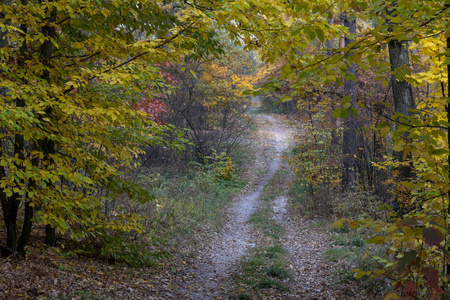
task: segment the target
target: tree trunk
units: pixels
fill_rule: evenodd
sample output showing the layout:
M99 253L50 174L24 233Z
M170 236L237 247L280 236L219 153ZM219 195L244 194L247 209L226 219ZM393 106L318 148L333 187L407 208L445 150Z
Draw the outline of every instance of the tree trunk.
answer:
M343 143L342 145L343 153L343 163L342 186L343 192L347 192L354 191L356 182L356 164L357 142L357 121L355 116L351 113L344 119ZM351 63L349 66L347 63L347 76L353 76L346 79L344 85L344 94L350 97L351 101L350 104L351 104L350 108L356 109L357 95L357 86L353 78L354 78L356 78L356 64ZM344 20L344 24L352 35L356 33L356 18L345 13L343 16ZM345 41L346 48L354 40L346 36Z
M373 189L375 194L385 199L386 193L386 185L383 185L383 183L386 179L385 176L385 172L381 169L376 167L372 168L373 172ZM382 138L380 132L376 131L373 131L373 158L374 162L378 163L383 160L383 150L384 148ZM377 128L379 124L380 118L384 112L384 106L381 102L374 103L374 109L376 113L375 128Z
M407 117L412 115L409 109L414 109L415 105L412 88L410 84L403 78L404 73L402 70L405 66L409 66L409 54L407 41L400 41L395 39L391 39L388 44L389 56L389 61L391 65L391 83L393 94L395 113L400 113ZM404 181L412 178L412 166L410 165L396 167L399 174L398 180ZM394 17L398 14L395 7L396 3L395 1L391 10L386 7L386 12L390 17ZM404 161L403 157L404 151L394 152L394 157L400 162ZM388 30L391 32L396 24L386 20L391 26ZM400 74L402 76L397 76L396 74ZM406 138L406 132L403 137Z
M339 141L339 137L337 133L336 132L337 127L338 127L337 123L337 119L332 117L333 112L336 108L335 103L335 99L336 97L334 93L331 93L331 141L331 145L334 146L338 145ZM330 39L326 41L327 52L327 56L331 57L333 54L334 42L333 38L330 38ZM333 19L328 18L327 20L329 25L333 25ZM332 84L332 88L336 88L336 84Z
M447 94L448 102L450 99L450 64L448 65L447 66L447 77L448 81L447 90ZM450 104L447 104L446 106L447 120L450 124ZM448 146L446 147L450 148L450 129L448 126L447 131L447 138ZM450 263L446 263L446 274L450 276ZM450 51L450 37L447 37L446 41L447 43L447 51ZM448 171L447 171L450 175L450 154L447 158L448 167ZM450 215L450 200L449 201L447 208L447 219ZM450 246L447 240L447 252L449 252L450 250ZM450 199L450 195L450 190L447 194L447 197ZM450 56L448 53L446 56L448 59ZM442 93L445 98L445 94L443 90ZM447 231L447 235L448 237L448 233ZM445 261L445 257L444 255L444 259Z
M41 61L45 67L41 78L45 80L50 84L50 70L49 72L51 58L53 49L53 45L52 40L48 39L43 42L41 46L40 53ZM51 155L55 153L56 146L54 141L50 138L46 138L42 143L45 163L45 168L54 163L51 157ZM56 8L53 8L48 19L47 25L42 28L42 32L44 36L49 37L53 40L56 36L56 30L52 24L56 22L57 12ZM56 246L56 229L48 224L46 226L46 233L45 244L52 247ZM53 114L53 110L51 106L50 106L45 110L47 118L51 119L54 118ZM47 182L47 185L51 188L54 184L51 182Z
M8 206L8 198L7 198L3 188L0 188L0 201L2 209L5 225L6 229L9 225L8 218L9 220L8 211L9 207ZM8 32L0 30L0 48L8 47L8 43L7 36ZM11 250L6 246L0 246L2 256L7 256L11 254ZM6 177L6 172L4 166L0 166L0 178ZM4 141L0 139L0 156L6 155L3 151L4 145ZM0 96L6 96L7 88L3 87L0 87ZM3 12L0 12L0 18L4 23L4 16ZM1 0L0 3L3 4L9 4L9 1Z
M56 229L50 225L48 223L45 228L46 235L45 242L46 245L51 247L55 247L56 245Z
M24 220L23 224L22 231L18 245L18 249L17 250L20 255L24 256L26 251L26 247L28 244L31 233L33 221L32 220L34 213L34 208L31 204L31 199L27 198L25 202L24 215ZM39 157L37 156L32 159L32 166L38 167L39 163ZM30 180L28 185L28 189L36 188L36 184L34 180ZM36 141L33 146L33 151L37 151L39 149Z
M17 218L18 210L22 197L18 192L13 192L10 197L4 194L1 196L2 200L2 205L5 222L5 226L7 231L6 247L2 248L2 256L8 256L17 252ZM14 139L13 152L19 161L14 163L14 169L21 170L23 169L23 162L25 158L24 149L25 151L25 143L24 136L20 134L15 134ZM24 38L23 43L20 48L20 52L18 61L18 65L21 69L25 67L25 55L27 46L25 37L27 30L27 24L21 24L20 28L23 33L21 34ZM22 99L16 99L16 107L25 107L25 101ZM21 4L25 6L28 4L28 0L22 0ZM17 185L23 184L23 182L16 182ZM25 85L28 82L24 82Z
M397 40L392 40L388 43L389 51L389 58L391 66L391 70L393 73L391 76L391 80L393 95L395 112L400 113L407 117L413 115L408 109L414 109L415 105L412 88L410 84L405 80L397 80L395 73L395 70L399 71L403 67L409 65L409 55L407 43L405 41L401 42ZM399 174L399 179L403 181L412 178L412 166L408 165L397 167ZM394 152L394 156L401 162L403 161L403 151L399 152Z

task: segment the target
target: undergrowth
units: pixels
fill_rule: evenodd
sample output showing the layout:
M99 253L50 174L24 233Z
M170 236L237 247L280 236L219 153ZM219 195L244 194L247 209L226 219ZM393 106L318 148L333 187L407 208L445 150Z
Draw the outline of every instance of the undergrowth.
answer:
M305 216L313 220L312 226L329 234L332 238L328 250L323 253L325 261L334 264L335 285L349 297L356 297L363 294L374 299L381 297L389 288L389 281L384 278L377 278L369 276L364 276L356 278L356 274L353 270L359 269L364 271L373 269L377 262L370 258L386 250L381 245L366 244L366 238L374 232L369 228L354 230L345 226L338 229L332 227L333 222L341 218L360 219L368 218L373 219L383 219L387 216L378 209L379 199L368 192L360 190L343 195L338 180L331 181L314 174L315 170L312 165L305 166L299 159L290 159L291 167L296 170L308 167L311 172L306 178L301 172L296 172L296 177L288 192L291 200L290 208L295 214ZM290 157L296 157L301 151L301 156L318 155L314 153L307 154L304 145L298 149L291 151ZM334 166L327 166L327 171L333 176ZM319 153L325 157L330 150L323 146L324 152Z
M56 250L63 256L71 256L86 255L91 257L98 256L105 258L111 262L123 262L134 267L154 265L160 260L171 257L171 252L176 251L191 249L189 246L201 240L205 234L215 230L219 230L224 221L223 209L230 201L235 194L240 191L245 184L240 178L231 157L220 154L216 160L212 160L201 168L195 166L181 174L177 171L162 170L158 172L150 171L139 175L136 182L154 195L155 200L144 204L136 202L125 201L116 204L115 209L142 216L142 221L143 232L117 232L113 234L104 234L105 238L100 241L94 239L85 241L79 251L71 251L76 241L67 240L66 248L60 247Z
M158 241L164 244L171 242L180 246L190 241L189 237L194 238L200 237L207 229L218 230L224 221L223 209L229 202L234 194L240 191L245 184L235 175L226 174L226 178L221 178L215 170L192 170L186 174L178 175L169 173L165 174L151 173L142 176L140 180L151 188L157 200L157 204L151 204L140 207L141 213L148 216L145 223L150 238L154 241Z

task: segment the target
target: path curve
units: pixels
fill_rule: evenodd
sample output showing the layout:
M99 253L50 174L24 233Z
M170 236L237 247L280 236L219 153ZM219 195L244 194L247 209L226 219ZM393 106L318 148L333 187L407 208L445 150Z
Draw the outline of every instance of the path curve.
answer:
M188 279L185 283L185 288L180 294L180 299L196 299L200 300L217 299L227 299L227 290L229 278L236 264L246 253L248 249L254 245L251 233L251 227L247 222L250 216L256 209L258 205L260 195L264 188L273 177L282 164L281 154L288 148L290 144L291 132L281 121L271 116L263 115L257 115L256 118L265 123L259 132L259 144L265 147L270 147L269 153L268 157L256 157L257 163L264 164L264 160L270 162L267 167L267 174L257 185L256 190L248 192L235 201L229 210L230 217L221 234L220 234L210 242L204 253L200 253L197 257L198 261L196 269L191 269Z

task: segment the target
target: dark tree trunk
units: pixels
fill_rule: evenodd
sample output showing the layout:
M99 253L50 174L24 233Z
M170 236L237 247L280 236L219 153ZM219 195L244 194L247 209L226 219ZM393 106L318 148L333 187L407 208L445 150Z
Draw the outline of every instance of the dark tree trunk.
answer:
M339 137L337 133L336 132L337 124L337 120L331 116L331 144L332 146L338 145L339 141ZM330 39L326 41L327 52L327 56L332 56L333 54L334 42L333 38L330 38ZM336 96L333 92L331 95L331 115L332 115L334 111L336 108L335 104L335 100ZM327 18L328 24L332 25L333 23L333 19ZM335 88L336 84L333 84L333 88Z
M46 225L45 229L46 231L46 233L45 244L51 247L55 247L56 245L56 229L50 225Z
M24 213L24 220L21 234L18 246L18 251L23 257L26 251L26 247L28 244L31 233L33 221L32 220L34 213L34 208L31 204L31 199L27 198L25 202ZM37 168L39 164L39 157L37 156L32 159L32 165ZM28 187L30 189L36 188L35 180L30 180ZM37 144L39 143L35 142L33 147L33 151L37 151L39 149Z
M395 112L403 114L406 117L411 116L409 109L414 109L415 105L412 88L410 84L405 80L399 80L396 78L395 71L399 72L404 67L409 65L409 55L407 43L405 41L401 42L397 40L392 40L388 43L389 51L389 58L391 66L391 70L393 73L391 76L391 82L393 93L394 104ZM407 180L413 177L412 170L412 166L408 165L397 167L400 181ZM403 151L399 152L394 152L394 156L401 162L403 161Z
M50 60L52 55L53 48L53 44L51 40L47 39L41 46L40 53L41 61L45 68L41 78L45 80L50 84L50 73L49 68L51 68L50 64ZM51 155L55 153L55 142L49 138L45 138L42 144L43 145L44 161L45 161L44 166L47 167L55 162L51 159ZM43 35L52 39L56 38L56 31L52 24L56 22L57 12L56 8L53 8L48 19L47 25L42 28ZM56 229L48 224L46 226L46 233L45 244L52 247L56 246ZM45 111L48 118L53 120L53 111L52 107L48 107ZM47 182L48 187L52 187L54 183Z
M0 202L2 210L5 223L5 228L8 228L7 215L8 207L8 203L6 195L3 188L0 188ZM4 47L8 46L7 36L8 32L0 30L0 48L4 48ZM1 256L6 256L11 254L7 247L8 246L0 246L1 252ZM6 175L5 168L2 166L0 166L0 178L4 178ZM0 139L0 156L4 156L3 150L4 146L4 142ZM5 96L8 89L4 87L0 87L0 95ZM0 11L0 18L4 23L4 14ZM2 0L0 3L4 4L8 4L9 1Z
M383 170L375 167L376 168L372 168L373 172L373 187L375 194L379 196L384 198L386 195L386 186L382 184L386 180L385 175ZM381 135L379 131L373 131L373 158L374 162L378 163L382 161L383 157L383 143ZM374 104L374 108L376 115L375 127L378 127L379 121L384 112L384 105L378 102Z
M343 192L347 192L354 191L356 182L356 164L357 142L357 121L355 116L351 113L344 119L343 144L342 142L343 156L343 163L342 186ZM352 63L349 66L347 63L347 76L352 76L345 80L344 87L344 94L350 97L351 101L350 104L351 104L350 108L356 109L357 96L357 92L356 75L356 65ZM349 29L349 33L354 34L356 33L356 18L345 13L344 16L344 25ZM346 47L355 40L345 37L345 44Z
M448 65L447 66L447 77L448 81L447 90L447 96L449 100L450 98L450 64ZM450 124L450 104L446 105L447 118L447 122L449 122ZM447 127L447 138L448 146L446 147L450 148L450 127ZM448 276L450 273L450 265L448 262L446 265L446 272L445 272ZM447 44L447 51L450 51L450 38L449 36L446 40ZM448 167L448 171L447 171L450 175L450 154L447 158ZM450 201L447 208L447 219L450 215ZM448 243L447 246L447 252L450 252L450 246ZM445 97L444 89L444 87L442 92L444 97ZM447 195L450 199L450 190ZM448 58L450 57L447 53L446 57ZM448 236L448 231L447 234Z
M2 247L2 256L8 256L17 252L17 218L18 210L22 197L19 193L15 192L9 197L2 191L1 200L7 234L6 241L6 247ZM13 154L18 157L19 162L14 164L14 169L23 170L23 162L25 158L24 149L25 151L25 143L24 136L20 134L16 134L14 137ZM21 69L25 67L25 55L27 46L25 40L24 41L20 48L20 52L18 61L18 65ZM24 107L26 102L22 99L18 99L16 102L16 107ZM21 24L20 29L23 31L22 36L25 38L27 30L27 24ZM28 5L28 0L21 0L21 5ZM23 184L23 182L16 182L17 186ZM4 169L2 169L2 173L4 173ZM6 41L2 42L6 44Z
M391 39L388 44L389 56L389 61L391 65L391 85L393 93L394 107L396 113L400 113L407 117L411 115L410 109L414 109L415 105L412 88L410 84L404 79L404 68L409 66L409 54L407 41L400 41L395 39ZM408 180L412 178L412 165L406 165L397 167L398 175L398 179L402 181ZM386 8L386 12L388 16L393 17L397 15L396 6L395 8L396 2L392 4L392 9ZM403 157L404 151L394 152L394 157L400 162L404 161ZM391 22L386 18L387 23L391 25L388 31L393 32L393 27L397 25ZM406 138L406 134L405 132L404 138Z

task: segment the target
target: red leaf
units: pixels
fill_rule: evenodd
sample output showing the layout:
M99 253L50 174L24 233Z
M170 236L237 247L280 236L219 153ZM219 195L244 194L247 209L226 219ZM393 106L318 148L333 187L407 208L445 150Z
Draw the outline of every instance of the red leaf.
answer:
M439 286L439 280L438 271L430 267L422 269L422 274L426 275L425 276L427 285L429 286L432 291L437 292L441 292L441 288Z
M415 294L416 292L416 286L412 281L408 281L408 283L406 285L406 294L410 297L412 298Z
M426 244L431 245L438 245L444 240L444 236L443 235L438 229L432 228L425 228L423 231L423 237Z

